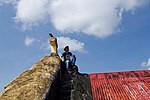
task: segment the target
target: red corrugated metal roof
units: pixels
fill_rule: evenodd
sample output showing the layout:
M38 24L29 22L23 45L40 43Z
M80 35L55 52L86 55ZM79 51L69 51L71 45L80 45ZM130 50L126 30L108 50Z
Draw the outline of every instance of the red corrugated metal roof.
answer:
M136 71L120 72L104 73L90 74L90 77L92 89L93 100L150 100L150 70L144 70L140 71Z

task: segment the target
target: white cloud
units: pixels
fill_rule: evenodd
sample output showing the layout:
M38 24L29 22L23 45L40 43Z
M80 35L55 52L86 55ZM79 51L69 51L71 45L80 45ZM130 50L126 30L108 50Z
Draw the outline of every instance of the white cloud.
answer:
M48 5L50 0L22 0L18 1L16 8L17 9L16 18L15 16L16 21L20 22L24 25L23 26L24 29L29 28L33 25L38 25L40 23L45 23L47 21L48 17L47 15L48 13L47 14L48 9Z
M148 61L142 63L141 66L149 69L147 70L150 70L150 59L149 57Z
M86 45L84 43L79 41L75 39L72 39L68 37L57 37L58 45L58 49L60 50L64 49L64 47L68 45L69 46L71 51L85 52L84 46Z
M27 47L32 45L34 41L35 42L37 40L31 37L27 36L26 37L24 42Z
M15 2L19 0L17 0L0 0L0 6L4 5L5 4L14 4L17 3Z
M23 24L23 28L26 29L31 28L32 26L41 24L49 22L53 24L56 29L62 32L67 33L78 32L89 35L93 35L102 38L109 36L113 34L117 31L119 30L119 26L120 24L123 19L122 14L126 12L133 11L142 6L149 3L149 0L18 0L16 6L16 13L15 20Z
M147 0L64 0L56 0L52 2L51 12L50 13L52 17L52 22L57 30L59 30L62 32L67 32L65 33L74 32L81 32L85 34L92 35L94 35L102 38L105 37L112 35L114 32L118 30L118 27L121 22L122 18L123 20L122 14L123 12L130 11L134 10L147 2Z

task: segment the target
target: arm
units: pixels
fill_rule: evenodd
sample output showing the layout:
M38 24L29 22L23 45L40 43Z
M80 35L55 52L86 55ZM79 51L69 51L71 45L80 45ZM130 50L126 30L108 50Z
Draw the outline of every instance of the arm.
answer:
M64 60L63 56L64 58L64 52L60 57L60 58L63 62Z
M70 52L70 56L72 57L75 57L75 55Z

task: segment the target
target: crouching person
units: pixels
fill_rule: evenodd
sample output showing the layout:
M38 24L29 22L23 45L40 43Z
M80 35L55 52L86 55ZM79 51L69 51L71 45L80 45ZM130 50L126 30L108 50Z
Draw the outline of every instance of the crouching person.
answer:
M74 66L76 61L76 59L75 55L74 55L70 52L69 51L69 46L66 46L64 49L65 52L63 53L61 57L62 59L65 63L67 68L70 68ZM71 65L71 66L70 67L70 65Z

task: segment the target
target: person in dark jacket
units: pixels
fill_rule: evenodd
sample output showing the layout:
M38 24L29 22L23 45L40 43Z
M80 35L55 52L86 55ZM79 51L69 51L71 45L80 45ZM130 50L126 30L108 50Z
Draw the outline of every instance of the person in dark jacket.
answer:
M69 65L71 64L73 67L75 65L76 59L75 55L74 55L70 52L69 51L69 46L66 46L64 49L65 52L63 53L61 57L62 59L66 64L67 69L69 67L71 67Z

